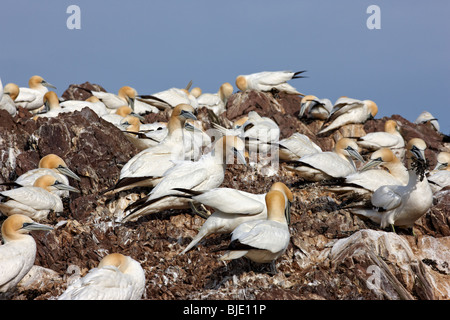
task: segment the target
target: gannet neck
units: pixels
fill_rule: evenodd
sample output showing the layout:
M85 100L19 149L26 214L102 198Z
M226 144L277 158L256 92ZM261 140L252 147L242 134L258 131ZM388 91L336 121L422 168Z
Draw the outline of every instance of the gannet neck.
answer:
M267 194L265 198L267 207L267 219L272 221L276 221L287 225L285 214L285 197L283 193L277 190L270 190Z

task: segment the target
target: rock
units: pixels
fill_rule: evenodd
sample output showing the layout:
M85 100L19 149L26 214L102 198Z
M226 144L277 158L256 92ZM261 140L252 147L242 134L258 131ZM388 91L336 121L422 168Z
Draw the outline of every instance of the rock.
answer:
M83 101L87 99L93 95L88 91L99 91L106 92L106 90L101 86L97 84L91 84L90 82L86 82L82 84L74 84L70 85L68 89L65 90L61 97L65 100L81 100ZM82 88L86 89L88 90L82 90L84 89Z

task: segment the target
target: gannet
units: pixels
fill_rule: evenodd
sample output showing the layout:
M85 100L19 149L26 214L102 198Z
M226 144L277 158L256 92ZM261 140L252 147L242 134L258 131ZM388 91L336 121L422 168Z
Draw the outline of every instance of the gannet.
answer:
M45 175L38 178L32 186L22 187L17 188L0 192L0 196L4 197L0 203L0 212L8 216L18 213L26 215L37 221L44 220L51 211L58 213L62 212L64 210L63 203L60 197L53 192L57 190L66 190L74 192L79 192L78 190L57 180L52 175Z
M414 122L415 124L426 123L430 123L434 129L438 132L440 132L440 127L438 121L431 113L427 111L423 111L417 118Z
M304 116L310 119L327 120L330 114L333 107L332 102L328 99L320 99L313 95L307 95L302 98L301 103L300 109L298 117L300 119Z
M186 104L191 105L194 109L198 109L198 104L197 97L190 92L186 89L175 88L171 88L160 92L154 93L150 96L142 95L139 100L144 102L151 103L153 102L155 97L161 101L166 102L166 105L162 104L158 104L159 108L165 109L176 106L180 104ZM197 94L195 90L193 94Z
M407 185L409 178L409 174L406 168L390 149L386 148L382 148L372 153L370 159L359 171L346 176L343 183L335 187L327 188L328 191L332 191L338 193L342 193L355 192L368 198L380 187L386 185ZM378 166L381 166L385 168L372 169Z
M435 167L432 171L427 178L429 182L433 192L434 193L450 185L450 152L440 152L437 157L437 163Z
M383 186L377 189L373 194L371 198L371 208L359 208L349 209L355 214L366 216L376 223L380 223L381 229L389 225L409 228L413 227L415 221L425 214L431 206L433 201L433 195L425 174L425 166L426 162L425 155L426 144L422 139L414 138L408 142L406 149L407 166L409 173L408 185Z
M239 90L244 91L248 90L269 91L276 91L285 92L289 94L304 95L286 82L292 79L303 78L300 74L306 71L293 72L289 71L265 71L263 72L255 73L247 75L241 75L237 76L236 81L236 85Z
M218 139L215 143L211 152L204 155L197 161L178 161L175 166L166 171L159 182L147 196L137 201L126 208L124 212L125 216L123 222L130 221L134 221L143 216L168 209L183 209L189 207L189 199L174 196L181 193L172 189L177 188L196 190L208 190L219 187L223 181L227 163L232 163L231 159L237 158L238 162L242 164L246 164L244 153L245 145L241 139L235 136L225 136Z
M257 263L272 263L273 268L275 260L283 254L289 245L290 237L287 214L289 214L285 209L285 197L283 193L277 190L270 190L265 197L267 209L267 220L253 220L244 222L233 230L230 244L226 247L227 252L218 259L225 260L237 259L244 256Z
M145 273L139 262L128 256L118 253L113 253L104 257L100 262L97 267L90 270L84 277L80 278L68 286L66 290L58 297L58 300L140 300L144 294L145 286Z
M15 100L16 106L21 106L26 109L31 110L37 109L43 106L43 98L44 94L48 91L48 87L49 88L57 89L54 86L47 82L41 77L36 75L30 78L28 83L30 87L19 87L19 94Z
M348 124L359 124L364 123L368 120L374 118L378 111L378 107L373 101L369 100L363 100L363 101L345 97L340 97L336 102L331 112L330 116L324 124L323 128L317 133L320 134L336 129Z
M34 230L44 231L48 231L54 228L35 222L29 217L19 214L15 214L8 217L3 223L1 228L1 232L4 244L0 246L0 292L4 293L13 290L22 279L30 270L34 264L36 253L36 244L34 238L27 233Z
M405 148L404 150L405 145L403 137L400 132L399 124L394 120L386 120L384 127L384 132L372 132L365 135L357 139L357 144L362 148L366 149L370 151L374 151L383 148L389 148L401 159L403 159Z
M94 111L99 117L101 117L111 113L107 109L104 103L100 101L97 97L91 96L84 101L74 100L67 100L59 103L60 108L62 108L61 112L69 112L80 111L84 108L87 107Z
M297 160L304 156L309 154L322 152L322 149L307 136L296 132L289 137L279 141L280 148L279 149L279 159L283 161Z
M134 116L129 115L122 120L120 124L124 133L128 140L140 150L144 150L159 143L160 141L155 140L150 137L146 135L140 131L141 123L140 119Z
M342 178L347 176L352 173L356 172L356 167L351 157L353 157L364 163L364 160L358 152L358 146L354 140L347 138L341 138L336 144L332 151L319 152L306 155L297 160L291 162L292 165L286 167L291 170L293 170L302 178L308 181L314 181L331 180L335 178Z
M124 118L130 115L142 120L143 119L141 116L134 112L132 108L127 105L124 105L116 109L114 113L104 114L106 115L101 116L102 119L109 122L113 124L120 129L122 126L122 122Z
M262 194L254 194L239 190L228 188L215 188L207 191L196 191L181 189L175 189L192 195L189 197L194 201L214 209L214 211L206 220L203 224L198 233L184 250L179 254L184 254L192 248L204 238L209 235L219 233L219 234L230 233L239 225L245 221L256 220L263 220L267 219L267 210L265 200L266 193ZM285 184L281 182L276 182L271 186L270 190L277 190L283 193L285 197L285 210L290 210L290 205L293 201L293 194Z
M44 108L37 113L35 117L42 117L47 118L56 117L64 110L60 107L59 100L59 99L57 95L54 91L49 91L44 94L44 95L42 99Z
M137 95L137 91L133 88L128 86L122 86L119 90L117 95L113 93L98 91L93 91L82 88L88 91L93 95L103 102L108 109L110 113L114 113L117 109L125 105L130 106L134 111L135 99Z
M175 107L173 110L167 126L168 133L165 139L158 144L150 147L140 152L133 157L122 167L118 181L112 189L107 191L113 190L117 192L143 186L154 186L159 182L166 171L170 168L174 166L174 161L185 159L185 153L190 151L191 145L185 146L184 143L184 130L183 130L186 119L192 119L196 120L195 111L191 105L182 104Z
M0 109L3 109L7 111L11 116L15 116L17 113L17 108L15 104L15 101L20 91L19 87L15 84L13 83L9 83L4 86L2 95L0 92Z
M48 154L40 159L37 169L33 169L26 172L19 176L14 182L16 184L22 186L33 186L36 179L44 175L50 175L54 177L59 181L66 185L69 185L68 177L72 178L78 181L82 180L71 170L70 170L65 162L62 158L55 154ZM66 197L69 195L69 191L65 190L59 190L54 193L62 197Z
M218 116L226 111L225 107L229 97L233 94L233 86L229 83L225 81L220 87L218 92L213 94L211 93L204 93L200 95L197 99L199 107L205 107L208 109L213 111L216 116Z

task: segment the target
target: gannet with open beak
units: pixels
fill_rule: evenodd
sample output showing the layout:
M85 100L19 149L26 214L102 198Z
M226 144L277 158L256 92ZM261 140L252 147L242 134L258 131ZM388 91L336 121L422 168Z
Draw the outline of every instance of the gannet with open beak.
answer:
M227 248L227 252L218 259L225 260L237 259L244 256L257 263L272 263L273 268L275 260L281 256L286 250L289 244L290 236L287 214L290 214L285 209L285 197L283 193L277 190L270 190L265 197L267 209L267 220L255 220L243 222L232 233L231 241Z
M19 214L15 214L8 217L3 223L1 228L1 232L4 244L0 246L0 292L4 293L13 290L16 286L29 271L35 263L36 251L36 243L33 237L28 234L32 230L41 231L48 231L53 229L52 227L37 223L27 216Z
M214 209L214 211L206 220L203 224L198 233L181 253L184 254L192 248L204 238L212 234L218 234L231 233L237 226L246 221L255 220L263 220L267 219L267 209L265 201L265 197L267 193L261 194L254 194L230 188L215 188L208 191L194 191L182 189L177 190L190 194L192 200ZM290 205L293 201L293 194L285 184L281 182L276 182L271 186L270 190L277 190L283 193L285 197L285 210L290 210Z
M337 100L329 117L318 134L322 134L327 132L341 127L348 124L360 124L364 123L368 120L374 118L378 111L378 107L373 101L369 100L364 100L362 101L346 97L342 97Z
M44 103L43 100L44 94L48 91L48 87L49 88L57 89L54 86L47 82L40 76L35 75L30 78L28 83L30 87L19 87L19 94L15 100L16 107L21 106L29 110L33 110L42 107Z
M279 159L283 161L297 160L300 158L309 154L322 152L322 149L307 136L296 132L289 137L279 141L280 148L279 149Z
M328 99L320 99L313 95L307 95L302 98L301 103L300 110L298 116L299 120L304 116L310 119L327 120L330 114L333 107L332 102Z
M118 181L114 187L106 192L113 190L117 192L134 188L135 187L150 187L154 186L159 182L166 171L174 166L174 161L184 160L186 152L189 152L191 146L185 146L184 131L184 126L186 119L192 119L196 120L195 111L193 106L182 104L175 107L173 110L167 126L168 133L165 139L158 144L150 147L140 152L134 156L122 167Z
M414 122L415 124L419 124L422 123L422 124L426 123L430 123L434 129L438 132L440 132L440 126L437 119L429 112L427 111L423 111L417 118Z
M435 167L428 177L428 180L432 189L433 193L435 193L448 186L450 186L450 152L440 152L437 157L437 163Z
M372 132L365 135L357 139L357 144L362 148L366 149L370 151L374 151L383 148L389 148L401 159L403 159L405 148L404 150L405 145L403 137L400 133L400 128L398 123L394 120L386 120L384 127L384 132Z
M241 139L235 136L224 136L216 141L213 148L210 153L204 155L197 161L178 161L176 165L165 172L161 180L152 190L147 196L133 203L124 210L125 216L122 221L134 221L145 215L170 209L184 209L189 207L190 200L185 198L175 196L183 193L173 189L178 188L194 190L208 190L219 187L223 183L227 163L232 163L235 156L240 164L246 164L244 153L245 145Z
M38 168L30 170L24 173L15 180L14 183L23 186L32 186L39 177L46 175L50 175L59 181L66 185L69 185L68 177L72 178L78 181L82 181L73 171L69 169L67 165L63 159L55 154L48 154L39 160ZM59 190L54 193L62 197L67 197L70 193L66 190Z
M364 160L358 152L358 146L353 139L345 138L341 138L336 144L332 151L319 152L306 155L295 161L291 161L291 165L287 166L287 168L296 172L299 176L308 181L314 181L331 180L335 178L342 178L347 176L352 173L356 172L356 167L352 159L352 157L364 163Z
M14 117L17 113L17 108L15 104L15 101L20 91L19 87L15 84L13 83L9 83L4 86L2 95L0 92L0 109L2 109L7 110L10 115ZM1 79L0 81L0 87L1 85Z
M225 108L229 97L233 94L233 87L230 83L226 82L220 86L218 93L204 93L200 95L197 99L199 107L205 107L208 109L213 111L216 116L218 116L227 110Z
M265 71L246 75L241 75L237 76L236 80L236 84L237 88L243 92L247 90L268 91L274 91L285 92L289 94L302 95L303 97L303 94L297 91L298 90L286 82L293 79L304 78L300 75L306 71L293 72L289 71Z
M426 213L431 206L433 201L433 194L425 175L426 165L425 150L427 146L423 140L418 138L413 138L408 143L406 149L407 166L409 173L408 185L383 186L377 189L373 194L371 198L371 208L357 208L349 210L355 214L368 217L373 221L380 224L381 228L387 227L388 225L408 228L412 228L416 220Z
M92 269L83 277L70 284L67 288L58 298L58 300L140 300L144 294L145 286L145 273L139 262L128 256L118 253L113 253L104 257L100 262L97 267Z
M39 177L31 187L21 187L0 192L0 196L5 197L0 204L0 212L8 216L18 213L26 215L37 221L44 220L51 211L58 213L62 212L64 210L63 203L60 197L53 192L57 190L66 190L74 192L78 192L80 191L57 180L52 175L46 175Z

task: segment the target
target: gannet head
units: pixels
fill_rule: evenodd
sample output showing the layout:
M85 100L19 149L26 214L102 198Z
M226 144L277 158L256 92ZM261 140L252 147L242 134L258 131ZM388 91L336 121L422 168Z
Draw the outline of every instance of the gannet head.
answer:
M426 161L425 152L427 146L424 140L419 138L414 138L410 140L409 141L406 147L407 153L407 158L411 158L411 155L415 157L415 158L419 160Z
M234 129L238 129L242 127L249 119L248 115L240 118L235 121L234 120L233 127Z
M277 221L281 223L287 223L285 215L285 197L283 193L277 190L271 190L266 194L265 198L267 209L267 220Z
M91 96L85 100L85 101L93 103L97 103L102 101L97 97L93 95Z
M239 137L235 136L223 136L217 140L217 141L214 145L213 152L214 156L218 157L218 158L222 159L223 163L228 163L227 160L229 155L232 155L237 158L238 162L245 165L247 164L245 157L245 144Z
M352 139L348 138L341 138L336 144L334 148L334 151L341 156L345 158L349 157L347 156L353 157L357 159L362 162L364 162L364 160L358 151L359 147L356 142Z
M30 217L23 215L19 214L15 214L8 217L3 223L1 229L3 240L7 242L15 240L18 240L22 238L32 230L45 230L49 231L54 229L52 227L41 224L34 222Z
M288 224L290 224L290 207L294 199L293 195L291 191L284 183L280 182L276 182L271 186L270 191L275 190L279 191L283 193L287 199L287 206L285 209L285 217L287 221Z
M371 168L387 162L390 163L399 162L399 160L389 148L382 148L378 150L372 153L372 154L369 161L360 169L361 172L367 170Z
M234 88L233 87L230 83L226 82L222 84L219 89L219 96L221 100L226 101L233 93Z
M450 159L450 153L448 152L443 152L445 151L441 152L440 152L437 157L437 163L435 168L433 169L436 170L446 170L450 171L450 165L449 167Z
M75 179L76 180L80 181L80 179L74 172L69 169L65 162L62 158L55 154L49 154L45 156L39 161L39 168L44 168L55 169L61 173L62 174Z
M54 177L50 175L44 175L36 179L36 180L33 185L35 187L39 187L44 189L50 192L52 192L56 190L65 190L74 192L79 193L79 190L71 186L65 184L59 181Z
M198 98L202 93L202 92L201 88L197 87L195 87L191 89L190 94L196 98Z
M235 82L238 89L242 91L248 90L247 89L247 81L245 76L241 75L237 77Z
M378 108L375 102L374 102L370 100L364 100L364 102L367 106L369 110L369 119L373 119L375 117L378 112Z
M134 110L134 102L137 96L138 95L136 90L133 88L128 86L124 86L120 88L118 92L118 96L125 100L131 108L132 109Z
M390 133L400 132L400 127L398 122L394 120L390 119L386 121L385 124L384 128L385 132Z
M4 94L8 94L13 101L17 98L18 94L19 96L20 89L18 85L13 83L8 83L4 88Z
M43 100L45 108L45 112L52 110L60 108L59 101L57 94L53 91L49 91L44 95Z
M30 89L38 89L42 87L47 87L51 88L56 89L56 87L52 85L42 78L41 76L35 75L30 78L28 84Z
M98 267L98 268L102 268L106 266L114 266L118 268L122 273L125 273L128 267L128 264L127 257L119 253L113 253L106 256L99 262Z
M196 111L195 110L191 105L185 104L180 104L176 106L172 112L171 117L175 117L179 119L183 122L187 119L190 119L197 120L197 118L195 115Z
M298 116L301 117L302 117L304 113L311 104L313 104L311 107L316 104L318 103L318 99L316 96L312 95L307 95L302 98L301 103L300 111Z

